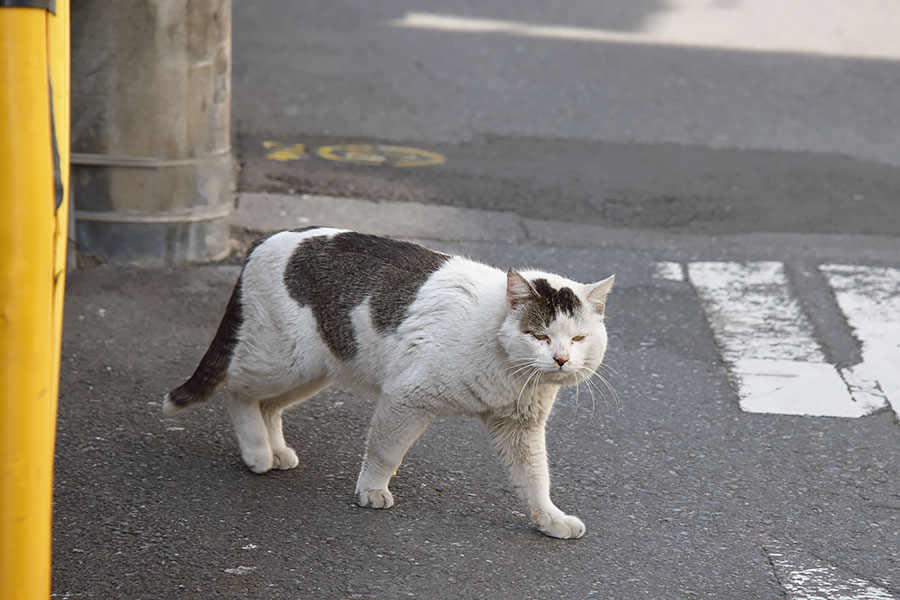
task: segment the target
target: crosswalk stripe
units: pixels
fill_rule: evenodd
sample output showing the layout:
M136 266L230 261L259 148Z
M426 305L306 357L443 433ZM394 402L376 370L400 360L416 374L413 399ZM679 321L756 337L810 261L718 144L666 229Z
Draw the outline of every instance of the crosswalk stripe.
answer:
M814 338L812 325L791 293L783 263L770 261L745 263L725 262L694 262L687 265L688 279L697 291L716 340L737 381L741 408L747 412L844 417L861 417L885 405L883 397L869 393L873 387L866 382L871 378L866 370L852 370L847 373L857 387L854 395L838 368L829 363L821 346Z
M851 388L855 396L862 398L866 395L888 401L895 412L900 416L900 269L829 264L819 267L833 289L838 303L861 346L862 362L845 371L845 379L856 388Z
M789 547L774 541L766 544L766 552L779 583L785 590L791 600L896 600L888 590L873 582L860 578L845 570L830 564L804 551Z
M675 262L658 262L655 266L653 277L673 281L685 281L685 276L681 263Z
M812 335L812 327L790 292L782 263L774 262L739 263L726 262L695 262L688 265L689 279L700 295L717 339L721 346L726 360L735 361L742 359L777 360L800 360L810 362L825 362L824 354Z

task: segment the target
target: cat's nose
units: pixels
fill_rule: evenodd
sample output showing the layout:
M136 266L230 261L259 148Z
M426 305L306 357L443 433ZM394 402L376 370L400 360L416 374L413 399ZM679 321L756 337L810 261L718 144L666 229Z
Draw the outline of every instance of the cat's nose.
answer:
M566 356L560 356L554 355L554 359L557 364L561 367L567 362L568 362L568 357Z

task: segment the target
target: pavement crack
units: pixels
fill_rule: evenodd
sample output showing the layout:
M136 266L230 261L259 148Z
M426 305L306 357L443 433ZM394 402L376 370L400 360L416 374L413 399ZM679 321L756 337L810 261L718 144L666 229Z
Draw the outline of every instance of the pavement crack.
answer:
M768 566L771 573L774 584L784 599L789 598L789 592L780 579L778 574L778 570L774 562L770 553L766 548L764 544L758 544L759 549L762 551L765 561Z

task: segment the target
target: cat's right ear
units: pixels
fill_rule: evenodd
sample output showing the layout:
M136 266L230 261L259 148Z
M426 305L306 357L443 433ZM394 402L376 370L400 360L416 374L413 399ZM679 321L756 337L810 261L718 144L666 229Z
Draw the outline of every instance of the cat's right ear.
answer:
M597 283L587 286L588 290L588 299L598 313L603 314L605 309L606 299L609 292L613 284L615 275L613 275Z
M507 288L506 295L507 303L510 308L514 308L531 297L536 294L534 289L530 282L514 269L510 268L507 273Z

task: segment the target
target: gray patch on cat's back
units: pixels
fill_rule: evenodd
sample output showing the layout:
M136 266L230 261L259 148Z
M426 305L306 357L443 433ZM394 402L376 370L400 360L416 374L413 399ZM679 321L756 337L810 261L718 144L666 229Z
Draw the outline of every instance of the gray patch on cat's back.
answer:
M520 320L520 327L523 332L534 331L545 328L562 313L572 316L576 316L583 306L582 302L568 286L557 289L553 288L546 279L540 278L531 282L533 293L524 304L522 316Z
M289 259L284 272L284 283L290 295L299 305L311 307L317 322L318 331L332 352L340 359L350 360L358 353L358 347L350 315L351 311L368 298L373 327L380 333L394 331L404 319L408 308L429 276L441 267L450 257L411 243L352 232L343 232L330 237L311 237L299 244Z

